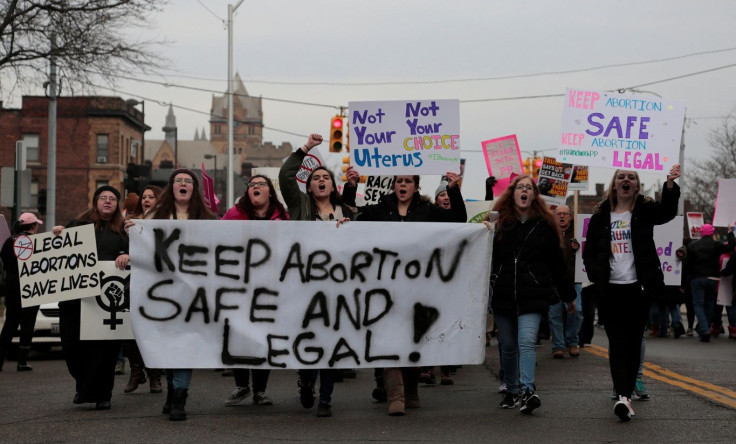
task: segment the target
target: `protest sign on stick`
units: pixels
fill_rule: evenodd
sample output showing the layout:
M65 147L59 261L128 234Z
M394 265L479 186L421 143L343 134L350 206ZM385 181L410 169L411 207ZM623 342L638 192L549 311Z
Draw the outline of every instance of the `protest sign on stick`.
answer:
M494 196L499 196L508 186L510 182L510 178L513 173L519 175L523 174L521 156L516 135L510 135L481 142L485 160L489 176L494 176L496 180L493 190Z
M719 179L718 183L719 185L715 205L712 225L720 227L729 227L736 226L736 199L733 197L736 196L736 179Z
M58 237L51 232L17 238L14 248L18 262L22 307L41 305L47 303L97 296L99 292L99 264L94 229L93 225L89 224L73 228L64 229Z
M565 95L561 136L561 146L556 157L559 161L582 165L653 172L662 171L666 173L674 164L678 163L685 109L684 103L646 95L627 95L601 91L592 91L568 88Z
M409 100L397 101L349 102L349 120L351 148L351 164L362 175L397 175L444 174L449 171L460 172L459 100Z
M689 234L691 239L698 239L702 237L700 232L701 228L704 223L703 213L699 212L686 212L688 227Z
M466 364L483 363L492 234L481 224L353 222L339 226L321 222L211 221L142 220L131 231L131 256L135 258L131 280L131 313L133 330L146 363L153 368L217 368L228 366L259 368L347 368Z
M537 183L539 189L540 195L549 205L556 206L564 205L566 202L566 197L569 180L572 174L572 164L565 164L558 162L553 158L548 157L544 157L542 165L539 171L539 175Z

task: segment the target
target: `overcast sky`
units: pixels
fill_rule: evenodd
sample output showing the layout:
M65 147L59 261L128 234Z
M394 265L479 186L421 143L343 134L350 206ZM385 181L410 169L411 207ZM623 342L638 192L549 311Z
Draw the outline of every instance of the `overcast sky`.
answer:
M736 1L628 0L611 1L387 0L355 1L337 0L245 0L234 16L234 65L251 95L262 96L265 122L264 140L278 144L286 140L299 147L311 131L327 135L330 116L351 100L460 99L461 146L467 163L464 197L483 198L482 183L487 174L479 142L515 133L523 151L548 150L551 155L559 142L563 97L511 99L564 93L566 87L609 90L648 84L637 89L687 104L686 159L708 156L708 133L721 123L721 118L736 108L736 68L717 69L736 63ZM227 33L224 26L229 0L172 0L160 15L151 17L150 36L171 41L159 51L172 62L163 76L141 78L223 93L227 86ZM142 81L120 81L118 94L125 98L140 96L146 99L146 123L154 129L146 137L160 139L168 102L174 103L180 139L191 139L196 129L207 128L212 92L162 86ZM612 170L593 171L593 180L608 182ZM268 99L290 100L328 106L298 105ZM424 192L432 193L435 186L428 180ZM464 102L479 99L507 99L470 103ZM670 80L707 70L715 71Z

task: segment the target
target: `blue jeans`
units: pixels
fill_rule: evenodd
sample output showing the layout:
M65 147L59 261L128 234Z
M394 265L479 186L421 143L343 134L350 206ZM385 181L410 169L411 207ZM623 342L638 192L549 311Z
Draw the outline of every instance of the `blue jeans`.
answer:
M189 389L192 377L193 369L166 369L166 375L167 383L172 384L175 389L180 388L185 389Z
M550 330L552 337L552 350L563 350L567 347L575 347L579 345L579 341L578 336L582 321L582 305L581 298L582 284L577 283L574 285L576 292L576 310L573 314L567 313L568 304L561 302L550 305L549 310L549 320Z
M700 277L691 279L691 290L693 305L698 324L697 323L698 334L701 336L706 336L710 334L710 322L717 298L717 288L718 282L704 277Z
M506 385L509 393L516 394L522 392L535 390L534 375L536 363L536 354L535 345L542 315L538 313L530 313L518 316L503 314L496 314L496 319L503 363L503 381Z
M331 404L331 396L333 392L337 369L303 369L298 371L300 377L303 381L311 383L313 385L315 384L318 376L320 381L319 392L319 403Z

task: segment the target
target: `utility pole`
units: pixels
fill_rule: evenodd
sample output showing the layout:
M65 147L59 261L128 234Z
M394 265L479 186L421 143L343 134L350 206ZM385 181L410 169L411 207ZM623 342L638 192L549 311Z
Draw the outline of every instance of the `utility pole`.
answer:
M52 227L56 225L55 219L56 201L56 129L57 107L57 91L56 86L57 82L56 71L56 35L52 32L51 39L51 49L49 79L49 101L47 159L47 212L45 216L45 221L46 227Z
M233 21L233 14L238 7L242 4L244 0L239 0L233 7L232 3L228 5L228 17L227 21L228 35L228 87L227 91L228 101L228 143L227 148L228 152L227 197L227 208L234 206L234 183L233 174L234 170L233 165L234 137L233 132L234 130L233 119L233 31L232 27Z

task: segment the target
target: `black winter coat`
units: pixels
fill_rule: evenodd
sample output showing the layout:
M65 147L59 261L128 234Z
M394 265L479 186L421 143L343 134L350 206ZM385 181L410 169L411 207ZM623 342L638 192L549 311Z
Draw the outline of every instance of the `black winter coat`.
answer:
M571 302L576 296L572 279L568 274L562 251L555 228L551 226L542 218L517 223L512 228L504 230L495 237L493 251L493 269L491 279L493 288L491 306L494 313L513 315L521 315L531 313L547 313L550 304L560 301Z
M459 187L448 188L448 193L451 203L451 209L445 209L433 204L427 200L422 199L418 191L414 194L406 216L403 220L409 222L467 222L467 214L464 202ZM398 199L394 192L381 197L378 204L360 207L357 220L362 221L402 221L398 209Z
M676 216L680 190L679 186L675 182L673 188L669 189L665 183L663 187L661 203L638 195L631 218L631 238L637 279L647 293L652 297L664 290L664 278L653 237L654 225L666 224ZM589 280L594 283L602 285L609 283L611 270L610 265L610 260L612 256L611 243L611 205L606 199L590 219L586 236L586 240L583 252L583 260Z

